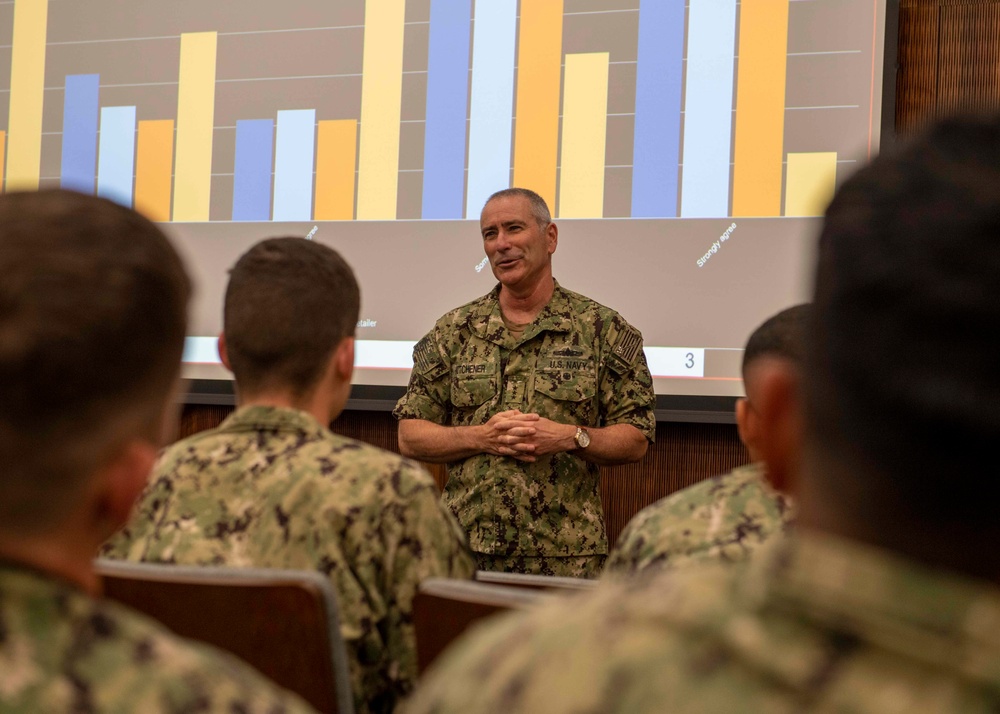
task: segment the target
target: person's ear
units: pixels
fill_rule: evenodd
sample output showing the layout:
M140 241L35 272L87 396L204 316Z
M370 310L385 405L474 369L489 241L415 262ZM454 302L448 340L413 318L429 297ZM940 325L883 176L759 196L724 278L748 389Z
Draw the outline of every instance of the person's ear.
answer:
M225 368L231 372L232 370L229 359L225 335L223 331L218 337L217 344L217 348L220 359Z
M95 504L95 521L98 527L106 532L101 534L103 538L108 538L128 521L133 507L146 485L150 474L157 458L158 450L154 444L142 439L134 439L125 443L109 461L101 468L98 479L99 483Z
M760 372L759 379L759 398L755 398L754 409L757 415L758 429L757 445L766 468L768 480L777 490L787 493L795 493L795 478L800 466L803 431L799 391L800 387L798 373L794 368L787 364L776 362Z
M547 245L549 255L550 254L554 253L556 249L558 241L558 230L556 225L554 222L550 222L546 229Z
M746 447L752 461L760 461L760 456L756 444L759 438L759 431L753 408L748 398L742 397L735 402L735 417L738 435L742 443Z
M334 359L336 372L341 381L350 382L353 374L355 358L355 339L353 336L346 338L339 343L335 351Z

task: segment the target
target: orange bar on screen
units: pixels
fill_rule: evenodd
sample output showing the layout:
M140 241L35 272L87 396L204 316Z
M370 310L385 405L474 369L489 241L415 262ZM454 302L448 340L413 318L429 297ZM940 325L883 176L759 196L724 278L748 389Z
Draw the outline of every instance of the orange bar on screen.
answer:
M732 216L778 216L781 212L785 96L789 0L757 0L740 4L740 15L732 212Z
M516 94L516 119L514 137L514 161L513 182L515 186L531 189L540 194L554 212L557 177L560 87L562 64L562 48L563 0L522 0L520 12L517 85Z
M170 120L138 121L136 169L135 206L137 210L153 221L166 222L170 220L171 195L174 138L174 121Z
M317 154L314 220L350 220L354 218L358 125L358 120L325 120L318 122Z

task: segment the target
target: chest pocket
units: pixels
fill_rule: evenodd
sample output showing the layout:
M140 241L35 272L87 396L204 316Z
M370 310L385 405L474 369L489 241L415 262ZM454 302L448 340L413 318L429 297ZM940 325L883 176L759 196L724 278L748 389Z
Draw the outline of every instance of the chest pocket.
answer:
M457 378L452 381L451 400L454 406L462 408L475 407L485 403L497 394L496 381L494 376Z
M581 402L590 400L596 395L596 379L591 371L569 372L551 370L546 370L535 373L535 391L553 400L568 402Z

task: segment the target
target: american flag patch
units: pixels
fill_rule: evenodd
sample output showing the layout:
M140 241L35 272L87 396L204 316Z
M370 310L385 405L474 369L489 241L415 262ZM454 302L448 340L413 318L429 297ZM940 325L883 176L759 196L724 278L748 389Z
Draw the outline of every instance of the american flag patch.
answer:
M612 349L613 354L625 363L629 365L633 364L641 349L642 345L642 340L640 332L630 325L626 325L619 334L617 339Z
M418 372L422 374L426 373L432 369L440 360L436 358L436 351L431 341L430 336L426 336L415 345L413 353L413 360Z

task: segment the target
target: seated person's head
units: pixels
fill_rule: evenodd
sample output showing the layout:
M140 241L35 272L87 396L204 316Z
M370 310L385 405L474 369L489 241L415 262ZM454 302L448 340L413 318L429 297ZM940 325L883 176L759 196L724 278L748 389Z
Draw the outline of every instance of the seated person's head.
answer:
M997 121L950 119L899 151L884 154L845 182L828 209L819 245L817 275L805 381L805 471L800 486L800 523L899 550L923 560L996 576L996 558L989 547L1000 523L987 494L1000 435L1000 129Z
M89 559L99 543L123 523L145 480L163 438L166 421L175 417L172 407L185 331L189 283L180 259L160 230L135 212L105 200L64 191L32 192L0 196L0 394L0 548L8 558L31 560L19 550L29 542L57 539L68 529L76 529L60 557Z
M334 419L349 395L354 358L354 336L360 309L360 291L352 269L335 250L319 243L301 238L272 238L258 243L242 256L231 270L225 297L223 336L220 340L220 355L234 374L241 401L251 400L262 395L284 395L293 405L304 406L320 391L334 396L328 419Z
M746 447L753 462L759 461L762 457L759 442L762 436L757 412L754 405L759 399L759 391L767 376L774 370L792 370L796 375L800 372L804 360L807 327L810 307L807 303L785 309L769 318L756 328L749 337L744 350L742 364L743 383L746 397L738 399L736 405L736 421L740 438Z

